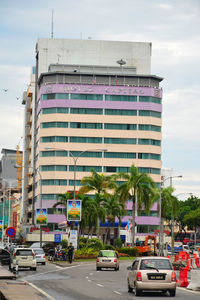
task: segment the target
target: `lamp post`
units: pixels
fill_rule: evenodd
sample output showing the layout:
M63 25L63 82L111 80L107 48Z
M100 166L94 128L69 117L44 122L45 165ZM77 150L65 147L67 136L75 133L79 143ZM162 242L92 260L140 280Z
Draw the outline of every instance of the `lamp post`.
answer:
M163 256L161 255L165 254L163 252L164 245L163 241L163 237L164 231L163 233L162 218L162 213L161 215L162 209L162 201L161 197L162 193L162 188L166 180L170 179L170 187L172 187L172 178L180 178L184 177L181 175L177 175L179 176L170 176L161 180L160 192L159 207L159 213L160 223L159 228L160 226L159 235L159 255ZM172 221L172 225L171 240L171 253L173 253L172 247L173 247L174 240L173 239L173 212L171 217Z
M5 204L4 200L5 202L5 190L3 190L3 195L1 196L2 202L2 245L4 242L4 216Z

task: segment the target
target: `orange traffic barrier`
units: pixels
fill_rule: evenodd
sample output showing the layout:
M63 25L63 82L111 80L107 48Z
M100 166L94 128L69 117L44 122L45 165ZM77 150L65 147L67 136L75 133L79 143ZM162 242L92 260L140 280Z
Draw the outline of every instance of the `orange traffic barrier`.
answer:
M185 269L188 271L190 271L190 266L188 258L187 260L187 264Z
M177 285L180 287L187 287L189 283L187 279L187 269L185 268L180 268L179 273L179 280L177 281Z

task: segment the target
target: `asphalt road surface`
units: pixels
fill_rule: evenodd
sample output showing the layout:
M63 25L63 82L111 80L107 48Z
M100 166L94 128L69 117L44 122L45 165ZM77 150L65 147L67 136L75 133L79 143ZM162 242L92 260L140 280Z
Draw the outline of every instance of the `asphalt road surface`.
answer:
M127 266L132 264L129 262L121 262L119 271L109 270L96 271L96 267L94 262L90 263L81 263L78 265L69 265L65 267L60 267L55 265L49 264L45 266L38 266L37 271L19 271L18 279L27 281L44 294L44 299L57 300L94 300L99 299L103 300L118 299L158 299L156 300L171 298L168 294L164 295L157 292L145 292L141 297L137 297L132 293L128 293L127 288ZM177 294L175 299L188 300L200 300L200 292L195 292L187 291L177 287Z

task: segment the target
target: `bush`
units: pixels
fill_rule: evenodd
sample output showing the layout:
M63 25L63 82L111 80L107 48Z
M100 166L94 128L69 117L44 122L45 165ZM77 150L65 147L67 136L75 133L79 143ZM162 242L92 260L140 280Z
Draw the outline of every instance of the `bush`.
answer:
M98 251L93 250L95 249L90 248L86 249L88 248L81 248L83 249L76 250L75 253L75 258L77 259L84 258L82 259L87 258L96 258L98 254Z
M93 239L89 239L88 242L88 248L93 248L95 250L101 250L103 247L103 245L101 241L97 238L91 238Z
M128 254L127 255L132 257L137 256L138 256L138 249L136 248L125 247L121 248L118 248L117 250L120 256L120 253L124 254Z
M108 244L104 244L103 249L104 250L115 250L115 247L112 245Z
M117 248L121 248L122 246L122 241L120 237L119 237L115 239L114 242L114 246Z
M66 240L61 240L61 244L62 248L66 249L68 246L68 241Z

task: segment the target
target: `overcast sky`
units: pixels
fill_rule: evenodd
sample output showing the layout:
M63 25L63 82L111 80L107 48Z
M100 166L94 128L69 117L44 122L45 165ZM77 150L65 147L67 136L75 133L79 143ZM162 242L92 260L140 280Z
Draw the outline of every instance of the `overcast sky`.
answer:
M200 87L199 83L200 75L200 0L72 0L41 0L30 1L12 0L0 0L0 103L1 107L0 126L0 147L14 149L19 144L22 150L23 120L23 106L21 102L22 94L29 82L31 66L35 64L35 45L38 38L51 38L51 20L52 8L54 12L54 38L82 39L111 40L143 42L152 42L152 74L165 78L161 84L163 88L163 150L162 157L163 167L173 169L173 176L182 175L182 179L172 179L176 190L175 194L186 193L192 193L200 198L200 162L199 158L200 142ZM180 194L179 199L186 199L188 194Z

